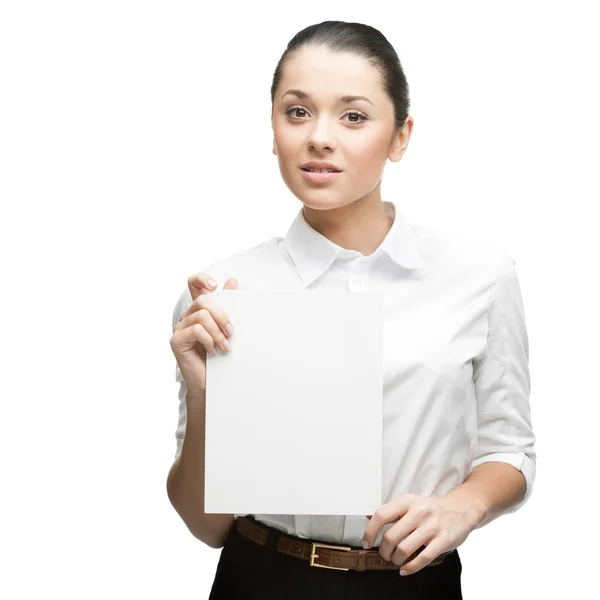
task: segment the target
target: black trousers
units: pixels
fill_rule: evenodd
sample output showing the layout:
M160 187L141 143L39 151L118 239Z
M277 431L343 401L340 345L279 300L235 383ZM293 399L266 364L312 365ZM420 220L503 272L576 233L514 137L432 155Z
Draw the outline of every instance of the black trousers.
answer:
M440 565L423 568L412 575L400 576L398 570L339 571L311 566L307 561L275 551L276 536L282 535L307 542L308 540L289 535L259 522L261 526L269 531L269 538L264 546L250 540L239 533L234 523L221 553L209 600L347 600L376 598L380 600L462 600L461 585L462 564L456 549L448 555ZM250 514L249 519L256 521Z

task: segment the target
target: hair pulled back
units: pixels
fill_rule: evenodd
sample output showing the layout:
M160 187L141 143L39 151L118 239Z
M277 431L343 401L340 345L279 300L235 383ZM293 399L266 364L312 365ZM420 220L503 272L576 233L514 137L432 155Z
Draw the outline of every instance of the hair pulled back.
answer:
M338 21L324 21L317 24L311 25L298 32L289 42L275 69L271 89L272 115L276 91L280 82L286 63L301 50L310 45L325 46L333 52L344 52L353 53L368 60L382 74L384 90L392 102L394 109L395 130L399 131L403 126L410 110L409 86L397 53L387 39L379 30L362 23Z

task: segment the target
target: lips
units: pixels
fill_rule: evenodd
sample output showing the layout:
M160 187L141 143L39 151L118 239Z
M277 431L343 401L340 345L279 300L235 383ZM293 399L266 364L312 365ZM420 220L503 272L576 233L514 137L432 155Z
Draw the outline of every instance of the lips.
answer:
M310 161L301 165L300 168L303 170L307 170L311 169L316 170L322 170L324 169L331 170L334 172L341 172L342 170L336 165L331 163L318 161Z
M318 172L301 169L302 172L302 176L305 180L314 184L324 184L338 180L342 173L338 171L336 172Z

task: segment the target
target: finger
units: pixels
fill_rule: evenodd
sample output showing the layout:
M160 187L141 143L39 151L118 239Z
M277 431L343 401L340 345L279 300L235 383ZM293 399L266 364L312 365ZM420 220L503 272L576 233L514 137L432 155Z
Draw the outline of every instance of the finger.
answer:
M195 300L200 294L208 294L208 292L213 291L217 289L217 285L213 285L209 282L213 281L217 283L211 275L203 272L192 274L188 279L188 286L192 299Z
M224 285L224 290L236 290L238 287L238 282L237 278L233 277L227 280ZM229 323L230 330L226 330L227 337L229 338L234 332L233 326Z
M238 283L238 282L237 278L233 277L228 279L224 285L224 289L229 289L233 290L237 289Z
M426 544L432 540L432 535L427 532L422 528L417 528L408 535L404 535L401 539L393 538L391 548L386 555L389 553L389 560L394 563L400 565L412 560L426 548Z
M432 541L432 542L414 558L406 562L400 567L400 575L412 575L428 565L444 552L443 546Z
M215 331L219 339L215 338L218 343L220 342L221 336L231 337L226 326L231 324L230 318L226 312L216 301L211 295L204 294L198 297L183 314L182 322L190 315L202 309L207 309L215 322L220 332Z
M363 547L368 548L372 547L380 532L384 525L388 523L396 522L399 517L397 503L389 502L379 507L372 516L368 525L363 535L363 541L366 542L366 547L363 543Z
M216 345L224 352L228 351L224 343L226 336L221 330L219 326L215 321L210 311L206 308L202 308L193 312L182 320L176 327L176 330L181 329L187 329L199 325L207 332L210 337L210 344L204 344L206 350L209 351Z
M419 537L415 537L421 532L417 529L402 519L386 530L382 537L379 549L380 555L387 561L394 562L399 565L404 561L412 557L410 554L410 549L415 547L415 538L418 544Z
M191 345L195 342L197 342L207 354L215 355L216 351L214 339L212 336L201 323L195 322L177 332L176 335L185 342Z

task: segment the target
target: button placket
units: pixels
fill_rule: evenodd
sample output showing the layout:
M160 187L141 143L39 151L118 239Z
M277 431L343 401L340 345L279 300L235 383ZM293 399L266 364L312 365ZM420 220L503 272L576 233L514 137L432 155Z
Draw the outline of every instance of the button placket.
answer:
M361 269L356 265L359 265L358 260L351 265L350 270L350 279L352 284L360 288L364 284L365 276Z

